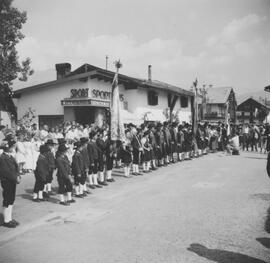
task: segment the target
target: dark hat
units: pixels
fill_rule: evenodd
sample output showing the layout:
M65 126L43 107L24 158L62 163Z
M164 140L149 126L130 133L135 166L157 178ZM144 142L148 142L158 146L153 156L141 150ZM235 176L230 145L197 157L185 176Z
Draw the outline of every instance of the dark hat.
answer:
M89 134L89 138L92 139L95 135L96 137L97 132L93 131L92 130Z
M58 152L62 153L68 150L70 148L68 147L64 144L60 144L58 148Z
M16 141L15 140L11 138L12 139L7 139L6 137L6 139L2 141L1 146L0 148L6 150L10 148L16 144Z
M48 146L49 145L43 144L45 145L41 145L39 148L40 153L43 154L49 151L50 150Z
M82 146L82 143L79 141L75 141L77 142L73 142L75 143L73 144L75 149L77 149Z
M84 144L88 142L90 140L88 138L84 137L80 138L81 145L82 144Z
M51 146L55 145L55 143L52 139L48 139L46 143L46 145Z
M158 122L160 123L157 123L157 127L162 127L163 126L162 123Z
M58 143L59 145L64 144L67 142L64 138L58 138Z
M169 125L168 124L168 122L164 121L163 124L165 126Z

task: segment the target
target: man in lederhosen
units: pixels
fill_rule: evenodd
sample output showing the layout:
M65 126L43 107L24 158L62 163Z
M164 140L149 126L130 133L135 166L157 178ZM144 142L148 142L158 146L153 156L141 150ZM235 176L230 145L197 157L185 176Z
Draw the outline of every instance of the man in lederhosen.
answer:
M0 157L0 178L1 184L3 191L2 190L3 200L3 210L4 220L3 227L14 228L20 224L16 220L12 219L12 215L13 205L15 201L16 191L16 185L19 183L20 179L18 164L13 156L14 149L15 149L16 142L13 138L6 141L1 141L4 145L2 146L3 152Z
M134 125L131 130L132 138L131 143L133 156L132 173L134 175L142 175L139 171L140 156L143 150L140 140L137 135L137 130Z
M160 123L158 123L157 126L156 134L155 134L157 146L157 150L158 166L160 167L164 165L165 151L165 146L164 137L163 128L162 130L163 125Z
M86 183L87 175L89 178L89 174L88 176L90 162L87 148L88 142L89 141L88 138L83 137L79 139L81 140L80 141L82 148L81 146L81 151L80 151L82 156L83 162L83 171L81 181L82 186L83 184L83 190L84 194L90 194L90 191L88 191ZM90 187L91 189L91 186Z

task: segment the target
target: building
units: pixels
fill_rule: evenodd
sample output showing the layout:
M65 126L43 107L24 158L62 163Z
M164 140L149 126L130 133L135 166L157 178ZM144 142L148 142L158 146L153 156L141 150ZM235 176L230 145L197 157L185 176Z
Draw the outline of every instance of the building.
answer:
M19 120L30 108L36 112L36 116L34 122L40 125L46 124L50 126L54 126L65 121L75 121L84 124L95 123L101 126L104 122L108 122L110 107L111 90L114 72L103 69L86 63L73 71L72 72L70 63L64 63L60 64L56 64L56 71L57 79L53 81L47 82L32 86L27 86L15 91L14 96L17 100L16 106ZM119 86L120 98L122 105L122 113L125 123L134 122L141 123L145 120L152 121L164 121L168 118L173 116L179 120L191 123L192 119L192 105L194 96L192 92L180 88L163 82L152 80L151 66L148 66L148 79L139 79L119 74Z
M248 98L243 101L238 105L236 114L237 118L237 122L238 124L243 123L252 123L261 124L268 120L269 118L270 106L265 103L266 102L261 100L261 101L251 97L249 98Z
M234 91L232 87L210 87L206 89L205 96L205 105L202 105L203 98L200 99L199 104L199 110L200 114L199 118L204 121L215 122L225 122L228 116L231 122L236 122L236 110L237 104Z

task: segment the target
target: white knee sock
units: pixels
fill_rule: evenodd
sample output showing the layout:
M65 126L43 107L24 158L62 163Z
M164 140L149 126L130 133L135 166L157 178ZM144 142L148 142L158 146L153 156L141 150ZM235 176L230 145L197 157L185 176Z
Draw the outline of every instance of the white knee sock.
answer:
M51 187L51 183L48 183L47 186L47 191L50 192L52 191Z
M134 164L132 164L132 172L135 173L136 173L136 165Z
M6 223L10 222L9 217L9 208L3 207L3 213L4 219L4 223Z
M112 170L107 170L107 179L112 179Z
M93 174L89 174L91 175L88 175L89 184L92 185L93 185Z
M97 174L93 174L93 179L94 185L98 185L97 176Z
M87 191L87 189L86 182L83 186L83 190L86 191Z
M124 166L124 176L127 177L128 175L128 171L126 166Z
M81 184L79 184L79 193L82 194L83 194L84 188L83 190L83 185Z
M139 173L139 165L137 163L135 166L136 167L135 170L136 168L136 173Z
M131 167L129 165L127 168L127 175L130 176L130 171Z
M43 199L43 191L39 191L38 193L38 197L39 199Z
M61 202L65 202L64 195L62 194L59 195L60 201Z
M104 176L103 172L99 172L99 178L100 182L104 182Z
M79 188L80 187L76 185L75 188L75 194L78 195L80 194Z
M67 199L68 201L72 200L72 193L71 192L67 192Z
M146 162L143 162L142 167L143 165L143 171L146 171Z
M43 191L46 192L47 192L47 185L45 183Z
M33 199L37 199L38 197L38 193L33 193Z
M150 169L150 162L147 162L146 170L149 171Z

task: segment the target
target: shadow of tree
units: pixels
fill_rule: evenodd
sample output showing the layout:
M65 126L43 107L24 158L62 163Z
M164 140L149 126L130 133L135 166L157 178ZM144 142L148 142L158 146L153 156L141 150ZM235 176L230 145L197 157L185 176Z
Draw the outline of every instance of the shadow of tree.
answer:
M195 253L200 256L212 261L220 263L268 263L264 261L253 257L248 256L243 254L230 251L215 249L210 249L202 245L197 243L194 243L190 245L190 247L186 249L188 250Z
M253 194L249 197L256 199L260 199L264 201L270 201L270 194L266 193L259 193L257 194Z
M256 238L257 241L265 247L269 249L270 249L270 238Z
M23 194L21 194L17 195L17 196L27 200L32 201L33 199L33 189L25 189L25 193ZM56 198L52 197L52 196L51 194L48 200L48 202L54 203L58 203L60 201ZM53 189L53 190L57 190L55 189L57 188Z

